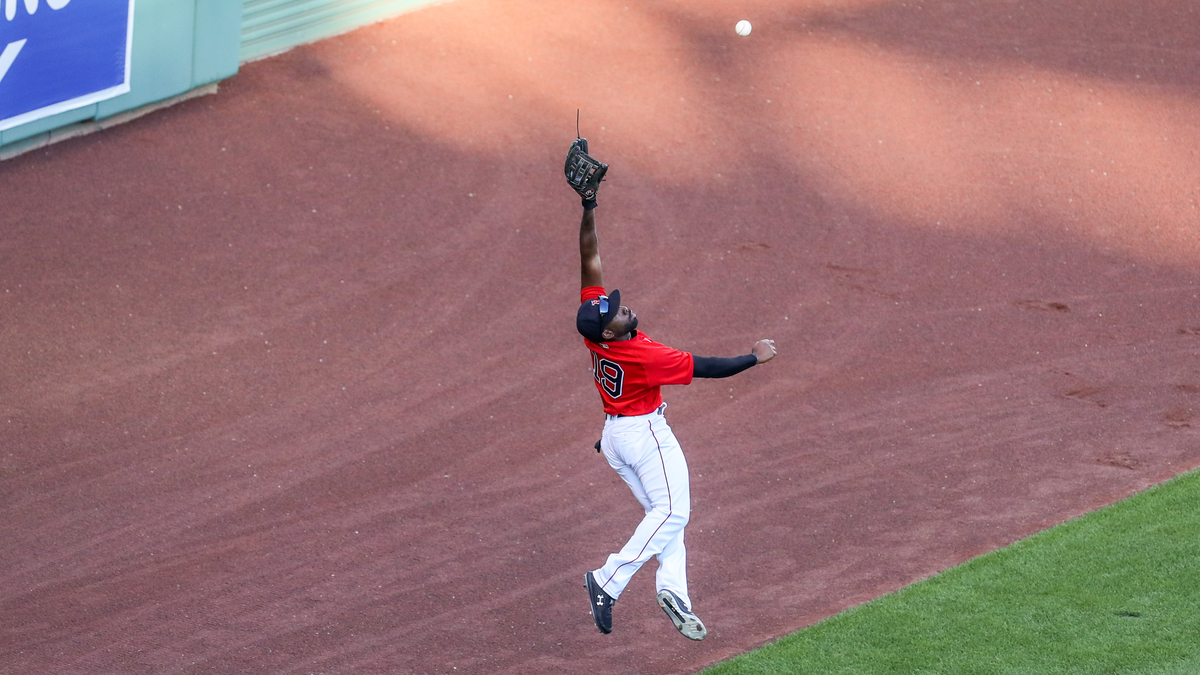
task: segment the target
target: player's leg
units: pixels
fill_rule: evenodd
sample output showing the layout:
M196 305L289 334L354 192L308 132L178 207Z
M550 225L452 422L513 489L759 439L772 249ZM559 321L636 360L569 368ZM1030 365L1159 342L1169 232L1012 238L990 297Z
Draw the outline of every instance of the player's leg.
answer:
M594 573L597 580L612 597L618 597L636 571L650 558L663 552L677 537L688 521L690 514L690 486L687 467L682 451L662 416L631 418L621 424L606 426L603 447L611 465L624 479L646 510L646 514L625 546L618 552L610 555L605 565ZM681 549L673 549L672 568L676 566Z
M680 528L674 537L667 543L659 554L659 567L656 577L658 603L680 633L691 640L703 640L707 634L706 628L701 620L692 610L692 602L688 593L685 536L685 528ZM659 441L664 448L672 448L665 456L681 463L683 472L687 472L686 463L678 443L666 422L662 419Z
M624 463L619 459L614 463L613 458L608 456L606 452L606 457L609 461L610 465L628 486L632 494L647 513L652 510L652 505L647 495L644 487L633 466Z
M659 566L656 576L657 591L668 589L673 591L690 606L691 601L689 596L686 572L686 548L684 542L685 528L680 528L675 537L668 541L658 556ZM679 464L672 471L686 476L688 472L686 461L681 448L673 432L663 418L655 426L656 435L660 444L664 449L664 461ZM681 509L690 513L690 488L678 495Z
M656 585L657 591L670 590L676 593L688 607L691 607L691 600L689 595L686 571L686 548L684 542L684 530L680 530L676 537L669 542L658 556L659 566L656 576Z

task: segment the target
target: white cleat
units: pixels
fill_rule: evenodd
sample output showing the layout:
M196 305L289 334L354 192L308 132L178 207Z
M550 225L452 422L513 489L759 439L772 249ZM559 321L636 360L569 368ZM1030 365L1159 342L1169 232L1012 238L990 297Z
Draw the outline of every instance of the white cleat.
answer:
M703 622L694 614L690 610L675 593L669 590L663 590L658 593L657 598L660 606L672 621L676 628L681 634L689 639L697 641L703 640L706 636L707 632Z

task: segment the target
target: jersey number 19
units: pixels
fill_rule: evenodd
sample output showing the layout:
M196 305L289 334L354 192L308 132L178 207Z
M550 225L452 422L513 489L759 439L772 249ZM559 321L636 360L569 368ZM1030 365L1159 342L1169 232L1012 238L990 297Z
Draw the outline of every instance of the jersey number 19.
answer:
M620 398L622 391L624 375L622 367L618 363L600 357L596 352L592 352L593 368L594 376L597 382L613 399Z

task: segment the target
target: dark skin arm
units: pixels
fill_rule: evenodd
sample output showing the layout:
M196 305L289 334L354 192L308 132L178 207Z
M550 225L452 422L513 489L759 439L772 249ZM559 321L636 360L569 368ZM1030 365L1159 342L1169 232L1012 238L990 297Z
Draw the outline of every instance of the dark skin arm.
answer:
M596 286L603 288L601 261L598 250L598 240L595 228L594 209L585 209L581 220L580 231L581 288ZM605 341L630 339L632 334L627 327L635 318L629 307L621 306L603 333Z
M581 288L597 286L603 287L601 264L598 248L598 240L595 227L594 209L588 209L583 212L580 227L581 286Z

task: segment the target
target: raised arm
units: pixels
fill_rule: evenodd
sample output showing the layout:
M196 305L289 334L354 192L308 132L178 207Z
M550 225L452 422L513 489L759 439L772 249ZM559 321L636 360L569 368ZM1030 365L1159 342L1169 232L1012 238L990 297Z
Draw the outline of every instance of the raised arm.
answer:
M593 203L593 208L585 208L581 221L580 228L581 288L586 288L592 286L603 286L601 264L598 248L598 240L595 227L595 212Z

